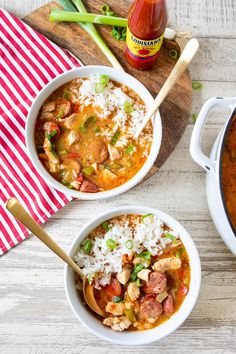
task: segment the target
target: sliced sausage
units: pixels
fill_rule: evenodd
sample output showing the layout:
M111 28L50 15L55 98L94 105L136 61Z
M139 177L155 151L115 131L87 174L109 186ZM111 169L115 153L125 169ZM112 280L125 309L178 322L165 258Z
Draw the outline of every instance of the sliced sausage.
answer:
M167 280L164 274L163 274L159 272L151 272L149 276L148 280L143 288L143 291L148 294L153 293L158 294L165 290L166 290L167 284Z
M163 306L165 314L168 315L172 314L174 310L174 300L172 295L170 293L167 298L163 301Z
M141 303L140 310L140 312L141 318L145 319L152 318L157 318L163 313L163 309L162 304L157 301L155 297L156 297L155 294L151 294L145 296Z
M49 140L54 140L58 138L60 135L60 129L56 123L50 121L45 123L44 123L43 127L46 133L47 134L49 135L52 134L55 130L56 132L55 136L54 134L53 137Z
M80 190L81 192L94 193L98 192L98 188L96 184L91 181L84 179L84 180L81 185Z
M106 145L100 140L95 140L89 144L88 149L88 158L91 163L101 163L105 161L108 157L108 151Z

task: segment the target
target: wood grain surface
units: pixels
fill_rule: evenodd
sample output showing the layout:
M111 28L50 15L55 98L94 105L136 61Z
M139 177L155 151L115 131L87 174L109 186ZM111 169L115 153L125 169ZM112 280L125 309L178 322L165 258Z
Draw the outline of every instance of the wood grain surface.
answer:
M63 265L34 236L16 247L0 259L0 353L7 354L133 354L231 354L236 353L236 259L227 248L216 231L208 211L205 189L205 172L190 159L189 152L189 142L194 122L190 118L185 134L168 160L157 173L141 185L122 195L111 200L88 202L74 201L64 208L45 224L45 228L59 243L67 251L82 226L99 213L108 210L112 207L129 204L151 206L165 211L180 221L190 233L199 251L202 267L202 285L198 302L188 319L176 332L159 342L138 348L112 345L97 338L86 329L74 317L65 298L63 282ZM170 24L182 31L191 31L200 41L200 51L190 68L192 79L202 81L203 90L193 92L193 101L192 114L198 113L204 101L211 96L235 96L236 78L236 21L235 0L203 0L199 1L185 0L167 0L168 4ZM219 111L212 113L207 122L203 142L204 152L209 153L213 141L225 122L227 116ZM0 0L0 6L22 17L46 3L48 0Z
M91 38L81 27L76 24L66 23L50 23L48 19L51 7L59 7L56 2L51 2L23 18L25 22L59 45L69 50L76 56L86 65L110 65L110 63ZM184 132L190 116L192 100L192 83L187 70L177 83L162 105L160 109L163 127L163 140L159 155L154 165L145 179L146 179L156 172L172 153ZM97 26L98 30L116 56L126 72L134 76L146 86L154 97L156 96L172 69L176 61L169 57L169 50L174 47L179 51L178 43L171 41L165 41L159 58L157 63L153 69L148 71L139 71L130 67L124 59L124 42L115 40L111 35L111 27L107 26ZM108 2L115 13L121 16L127 16L127 0L108 0ZM86 2L88 11L99 13L103 0L88 0Z

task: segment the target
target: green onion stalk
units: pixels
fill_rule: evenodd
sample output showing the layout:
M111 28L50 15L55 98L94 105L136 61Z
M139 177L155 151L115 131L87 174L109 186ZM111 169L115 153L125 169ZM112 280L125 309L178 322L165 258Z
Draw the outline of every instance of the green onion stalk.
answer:
M51 22L74 22L91 23L107 25L122 27L127 27L127 19L113 16L109 16L100 14L88 13L83 13L68 11L64 11L56 8L52 8L50 14L50 18L49 18Z
M110 62L114 68L124 71L122 67L114 55L98 33L96 29L92 23L83 23L77 22L93 39L95 42L99 47ZM73 12L77 12L77 10L82 14L87 14L87 11L83 4L81 0L73 0L73 5L70 0L57 0L60 5L62 6L65 11Z

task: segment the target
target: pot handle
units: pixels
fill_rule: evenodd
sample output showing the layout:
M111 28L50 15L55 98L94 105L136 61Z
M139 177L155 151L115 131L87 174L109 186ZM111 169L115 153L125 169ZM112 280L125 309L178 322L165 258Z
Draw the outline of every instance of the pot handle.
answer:
M215 163L208 157L204 154L201 148L202 136L203 130L210 111L215 107L226 107L230 108L232 114L236 106L236 97L215 97L207 100L204 104L198 116L195 124L193 130L190 143L190 154L194 161L207 171L215 172Z

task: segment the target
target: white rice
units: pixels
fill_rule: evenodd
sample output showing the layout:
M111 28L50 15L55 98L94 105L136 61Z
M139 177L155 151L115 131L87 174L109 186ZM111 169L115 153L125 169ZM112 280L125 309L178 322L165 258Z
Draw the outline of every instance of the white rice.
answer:
M151 253L152 256L161 255L168 244L172 242L171 238L165 237L165 234L170 233L178 239L178 234L172 230L165 230L165 226L163 222L155 216L151 215L146 217L142 221L138 221L132 228L128 225L128 221L122 224L118 222L112 225L112 228L102 237L99 235L95 235L93 242L93 246L91 254L89 255L85 253L82 247L80 248L75 256L75 260L83 270L86 276L93 277L98 273L101 273L98 280L100 285L104 285L109 284L112 273L118 273L122 271L122 255L126 254L131 255L135 253L139 254L143 251L147 251ZM116 242L116 248L113 250L107 247L107 241L111 239ZM128 249L126 245L129 240L133 243L133 249Z
M97 107L97 116L101 119L111 118L114 124L112 128L110 127L102 131L99 135L104 137L105 139L110 140L118 129L120 131L120 135L115 146L123 148L129 145L129 139L131 139L141 122L146 112L146 106L136 101L124 92L121 87L116 87L110 80L104 88L103 92L99 93L96 92L96 85L100 83L100 75L92 75L84 79L78 79L74 81L78 84L77 91L76 101L83 105L87 106L91 104ZM148 156L149 147L152 140L152 133L143 135L140 138L140 143L144 149L143 156ZM126 101L133 106L133 111L130 113L126 113L124 107Z

